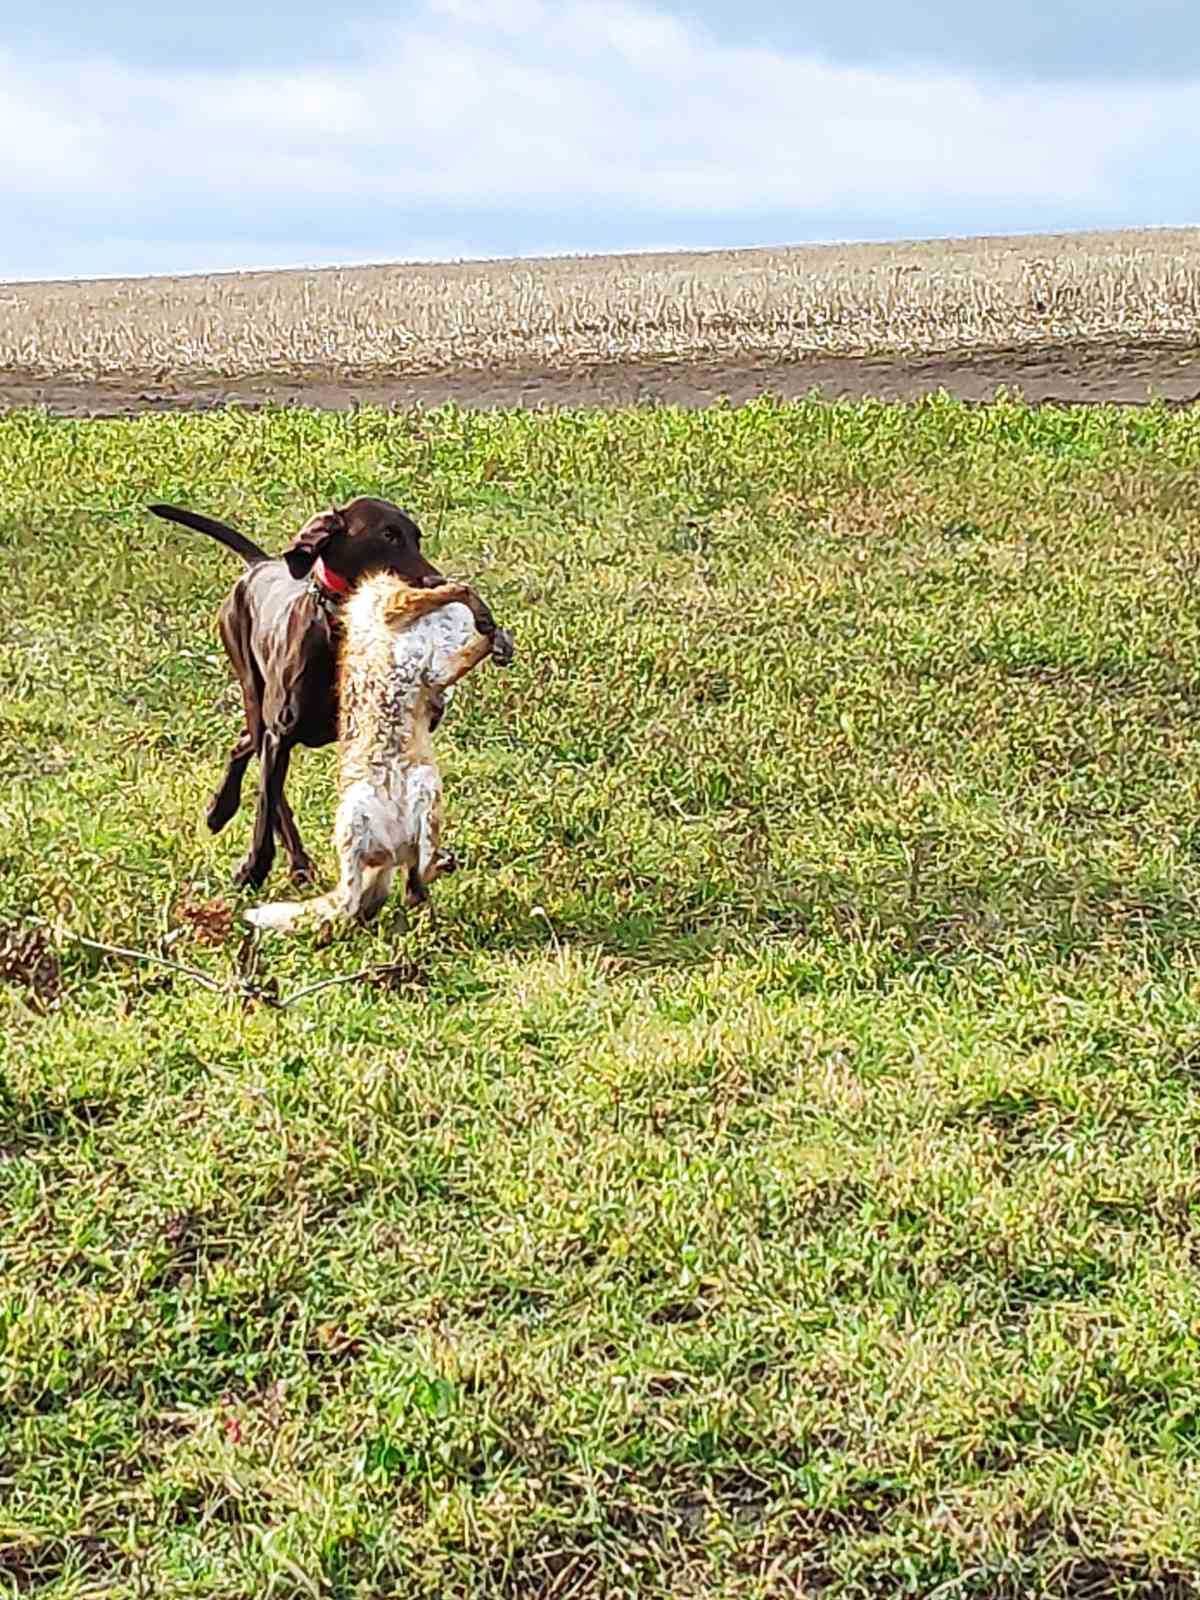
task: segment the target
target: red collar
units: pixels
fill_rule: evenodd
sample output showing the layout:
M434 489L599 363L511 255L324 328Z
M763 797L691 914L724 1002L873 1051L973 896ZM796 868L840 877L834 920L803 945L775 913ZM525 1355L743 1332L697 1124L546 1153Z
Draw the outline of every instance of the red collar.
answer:
M350 592L350 586L345 578L328 567L321 556L317 556L312 569L312 577L317 586L333 596L343 597Z

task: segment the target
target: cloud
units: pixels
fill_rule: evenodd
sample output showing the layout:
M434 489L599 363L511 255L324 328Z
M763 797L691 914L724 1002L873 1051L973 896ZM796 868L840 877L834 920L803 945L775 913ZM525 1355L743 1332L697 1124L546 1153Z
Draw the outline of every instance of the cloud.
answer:
M157 270L180 232L235 241L256 225L265 248L284 218L294 247L310 217L313 238L336 238L340 218L360 236L365 219L408 211L440 216L438 236L479 238L473 222L510 208L541 219L541 238L554 233L554 219L602 212L663 238L701 218L793 217L788 238L806 237L813 218L837 219L848 237L864 218L890 217L901 232L916 219L945 219L926 231L954 232L962 215L1094 217L1097 223L1183 221L1194 195L1174 152L1191 147L1200 113L1200 83L1106 85L993 82L961 72L840 65L777 49L729 44L665 11L621 0L427 0L406 26L349 28L362 53L353 65L166 70L95 57L69 64L0 56L0 201L20 198L23 216L55 222L59 254L73 232L72 258L86 259L88 240L127 238L146 252L145 270ZM1148 173L1176 171L1181 215L1145 216ZM0 254L0 277L20 271ZM380 223L381 255L392 233Z
M735 8L725 0L678 0L728 39L756 37L783 48L806 50L837 61L876 65L935 64L1030 81L1182 80L1200 74L1200 16L1191 0L1007 0L1002 4L965 3L961 0L860 0L854 5L790 4L785 0L741 0Z

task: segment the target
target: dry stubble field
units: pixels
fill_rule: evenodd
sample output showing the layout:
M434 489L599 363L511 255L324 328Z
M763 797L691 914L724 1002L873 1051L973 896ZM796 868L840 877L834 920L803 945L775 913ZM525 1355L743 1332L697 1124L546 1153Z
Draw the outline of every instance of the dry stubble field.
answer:
M698 405L724 395L737 402L758 394L909 398L943 388L964 399L987 399L1001 385L1018 386L1028 399L1190 399L1198 389L1192 346L1200 323L1200 231L1190 230L550 260L378 267L60 284L0 284L0 406L45 404L57 412L110 414L241 401L497 405L553 403L623 405L644 399Z

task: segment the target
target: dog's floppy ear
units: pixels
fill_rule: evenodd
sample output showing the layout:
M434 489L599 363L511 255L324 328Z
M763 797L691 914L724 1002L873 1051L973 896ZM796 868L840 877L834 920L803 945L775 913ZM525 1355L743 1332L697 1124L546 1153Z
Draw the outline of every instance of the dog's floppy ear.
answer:
M334 507L312 517L299 531L291 544L282 553L291 575L299 579L307 575L316 559L335 536L346 532L346 523L342 512Z

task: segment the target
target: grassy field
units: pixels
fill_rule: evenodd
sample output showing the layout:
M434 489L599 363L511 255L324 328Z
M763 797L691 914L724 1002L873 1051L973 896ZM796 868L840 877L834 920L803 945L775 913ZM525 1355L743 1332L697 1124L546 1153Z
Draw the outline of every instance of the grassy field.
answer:
M647 359L782 359L821 353L922 352L1136 339L1194 341L1200 314L1200 229L1166 230L627 256L413 265L49 284L0 284L0 372L185 381L204 375L240 376L317 369L370 373L585 365Z
M6 679L0 719L0 1591L55 1596L395 1597L1155 1596L1200 1594L1200 747L1200 412L965 408L940 399L915 407L797 405L614 414L228 412L87 425L18 413L0 419L0 624ZM320 503L361 490L413 507L446 569L472 575L518 639L517 664L466 683L439 734L458 875L438 886L432 924L389 909L378 927L326 946L244 941L227 877L246 844L248 814L213 841L201 821L238 718L211 621L237 561L206 541L138 514L147 498L183 501L234 520L275 547ZM332 755L301 755L290 788L303 829L328 876ZM213 982L80 946L78 936L176 960ZM367 977L304 996L307 985L365 969Z

